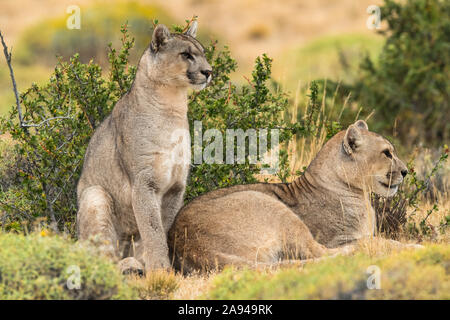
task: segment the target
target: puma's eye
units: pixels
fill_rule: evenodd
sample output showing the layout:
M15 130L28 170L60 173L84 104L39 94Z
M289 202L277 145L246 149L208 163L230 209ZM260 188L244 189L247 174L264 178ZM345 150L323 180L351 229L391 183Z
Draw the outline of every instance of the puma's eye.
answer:
M387 149L386 148L383 152L384 155L389 158L392 159L392 155L390 151Z
M182 52L181 55L185 58L189 60L194 60L194 57L188 52Z

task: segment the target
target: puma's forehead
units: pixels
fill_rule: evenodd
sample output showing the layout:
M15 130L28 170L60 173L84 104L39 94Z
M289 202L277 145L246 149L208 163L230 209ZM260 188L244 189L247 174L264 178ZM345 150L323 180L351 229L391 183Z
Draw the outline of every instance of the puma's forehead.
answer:
M371 131L365 130L360 130L361 135L366 137L366 141L370 141L368 142L373 146L379 146L390 149L391 150L395 150L395 148L389 140L388 140L383 136L377 133ZM345 134L345 130L342 131L335 135L340 140L344 139Z
M194 48L202 53L204 53L204 48L202 44L194 38L188 35L182 34L178 34L178 33L176 34L172 34L172 36L181 40L187 42L194 47Z
M390 149L391 151L395 150L395 149L391 142L381 135L377 133L369 131L365 131L363 134L370 136L377 144L379 146Z

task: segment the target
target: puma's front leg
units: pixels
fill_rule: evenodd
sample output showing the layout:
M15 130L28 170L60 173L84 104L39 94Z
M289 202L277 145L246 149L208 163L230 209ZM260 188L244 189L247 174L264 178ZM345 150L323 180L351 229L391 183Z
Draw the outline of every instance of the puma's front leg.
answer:
M425 247L421 245L414 243L402 243L398 241L390 239L386 239L391 245L399 249L409 249L411 248L416 249L420 249Z
M177 215L183 204L183 200L185 188L185 186L181 184L177 184L169 190L164 196L162 200L162 221L166 236L170 229Z
M161 214L161 196L157 185L152 174L148 172L144 172L137 175L132 188L132 204L134 213L144 249L143 257L146 270L163 268L165 269L170 268L170 263L168 255L168 249L165 231L162 223Z

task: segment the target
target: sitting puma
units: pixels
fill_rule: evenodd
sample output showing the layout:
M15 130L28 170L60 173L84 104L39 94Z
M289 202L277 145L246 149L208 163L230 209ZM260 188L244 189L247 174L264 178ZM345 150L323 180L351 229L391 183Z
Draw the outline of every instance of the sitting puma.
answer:
M159 25L155 28L150 46L145 51L140 59L135 80L129 92L118 101L112 112L96 130L90 141L85 157L84 165L77 191L79 209L77 216L78 236L80 240L96 239L104 251L117 259L123 259L121 266L126 269L135 269L142 270L142 262L146 269L170 268L167 241L166 237L175 217L182 205L190 161L190 140L187 113L187 93L190 86L196 89L203 89L211 79L211 67L206 60L203 47L195 38L198 23L194 22L185 34L171 34L164 25Z
M187 272L194 269L209 269L220 268L227 264L241 265L246 264L274 264L282 260L315 258L327 254L337 252L335 248L374 234L375 222L375 214L366 195L372 191L383 196L389 197L394 195L407 172L405 164L398 159L391 143L381 136L368 130L367 124L363 121L359 120L329 140L320 151L302 176L291 183L241 185L213 191L197 198L183 208L178 215L169 233L169 245L174 255L175 265Z

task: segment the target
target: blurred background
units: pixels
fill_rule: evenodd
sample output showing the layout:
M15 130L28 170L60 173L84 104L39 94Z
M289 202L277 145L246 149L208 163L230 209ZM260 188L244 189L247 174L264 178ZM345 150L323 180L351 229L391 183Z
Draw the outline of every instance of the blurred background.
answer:
M13 52L13 61L19 89L24 90L33 82L40 83L48 78L56 61L56 54L67 58L78 51L85 62L92 58L104 65L107 63L107 42L119 43L120 24L128 20L132 34L136 39L137 48L134 52L134 62L149 42L151 34L151 19L156 18L167 24L182 24L194 15L198 15L201 40L219 39L220 44L229 46L232 54L238 63L238 70L233 76L235 81L244 81L243 76L251 71L256 57L264 52L274 59L273 71L274 79L294 95L299 84L305 85L308 81L319 78L349 81L363 54L376 55L382 48L383 38L367 28L366 21L370 15L365 11L369 5L381 3L374 0L343 0L339 1L323 0L314 1L296 0L223 0L138 0L134 1L50 0L0 0L0 28ZM15 102L3 54L0 58L0 115ZM65 27L69 14L65 10L71 5L81 6L81 30L69 30Z

